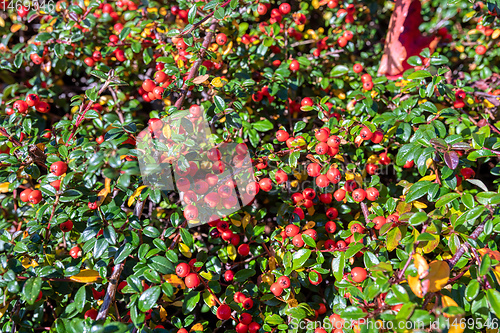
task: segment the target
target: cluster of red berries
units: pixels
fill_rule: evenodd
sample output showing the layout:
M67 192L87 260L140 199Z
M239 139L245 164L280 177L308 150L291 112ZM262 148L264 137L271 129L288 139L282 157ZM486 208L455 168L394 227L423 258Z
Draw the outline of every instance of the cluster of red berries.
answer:
M464 91L460 89L455 92L455 96L454 107L457 108L461 108L465 107L465 104L464 99L465 99L467 95L466 95L465 91Z
M250 252L250 248L249 244L244 243L240 245L241 239L240 235L234 233L230 228L229 222L225 220L221 219L217 219L209 222L209 226L214 228L210 232L210 236L213 238L220 238L236 247L237 245L237 252L242 256L247 256ZM230 277L230 273L228 273L228 278Z
M28 94L24 100L18 100L13 103L12 108L6 108L7 115L10 115L16 112L23 114L27 113L30 107L34 107L36 111L42 113L46 113L50 111L50 105L46 102L41 100L37 94Z

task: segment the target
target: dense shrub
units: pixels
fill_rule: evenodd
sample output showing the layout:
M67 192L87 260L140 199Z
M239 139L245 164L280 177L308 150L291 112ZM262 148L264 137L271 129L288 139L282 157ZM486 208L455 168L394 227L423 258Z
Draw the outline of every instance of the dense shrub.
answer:
M499 188L500 127L498 123L500 34L496 4L464 1L365 1L255 2L231 0L160 2L121 0L115 2L47 0L43 3L5 1L0 16L1 46L0 169L0 250L0 327L2 332L52 331L57 332L216 332L348 332L409 331L416 325L425 325L414 331L498 332L500 311ZM199 119L202 110L211 127L214 145L238 144L236 152L250 150L255 178L241 193L254 201L223 218L189 228L186 217L195 219L199 211L183 206L201 198L145 185L139 164L136 140L141 132L193 147L183 131ZM217 160L191 165L185 155L176 155L172 166L195 177L221 167ZM173 135L157 121L185 115L184 129ZM231 209L237 206L219 193L210 204Z

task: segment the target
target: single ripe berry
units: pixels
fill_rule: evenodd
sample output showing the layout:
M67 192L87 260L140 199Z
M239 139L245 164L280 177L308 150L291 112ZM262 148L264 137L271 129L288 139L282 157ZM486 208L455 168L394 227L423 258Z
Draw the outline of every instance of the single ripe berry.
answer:
M234 295L233 300L237 303L242 303L246 298L246 297L243 293L239 292L236 292Z
M305 243L302 237L302 234L298 233L300 234L295 235L292 239L292 244L296 247L300 248L304 246Z
M329 233L333 233L331 234L335 233L337 227L335 222L333 221L328 221L325 225L325 230Z
M325 175L319 175L316 179L316 185L321 188L323 188L327 187L330 183L330 182L327 176Z
M372 80L372 76L369 74L363 74L361 77L361 82L363 83L367 82L371 82Z
M371 221L375 224L374 229L379 230L380 230L385 223L386 223L386 219L382 216L377 216Z
M363 66L361 64L358 63L354 64L353 69L353 70L355 73L359 73L363 70Z
M259 3L257 7L257 13L262 16L266 14L267 12L267 6L265 4L261 3Z
M375 175L377 173L378 167L377 165L372 163L368 163L365 168L366 172L370 175Z
M279 7L279 10L282 15L286 15L286 14L290 13L291 9L291 8L290 4L286 3L282 3Z
M335 148L340 146L341 140L339 136L333 135L328 138L327 143L330 147L335 147Z
M227 270L224 274L224 280L228 282L229 282L233 281L234 277L234 272L231 270Z
M475 171L472 169L467 167L462 169L461 168L460 172L464 179L469 179L474 178L475 174Z
M92 67L95 65L95 61L94 59L90 57L86 57L84 60L84 62L87 66Z
M242 303L243 308L247 310L250 310L253 306L253 300L250 298L246 298Z
M281 184L287 181L288 179L288 175L282 170L278 170L275 175L276 182L279 184Z
M257 333L261 327L258 323L254 322L253 322L249 324L248 328L248 332L251 333Z
M156 86L154 82L152 80L148 79L147 79L143 82L142 87L146 92L152 92Z
M379 196L379 191L375 188L371 187L366 190L366 196L368 200L373 201L377 200Z
M319 195L319 199L322 203L329 204L331 203L333 199L333 195L330 193L323 193Z
M310 236L315 241L317 241L318 237L318 235L316 231L317 230L312 229L308 229L304 231L303 234Z
M31 192L28 197L28 201L33 204L38 204L42 199L42 194L40 190L35 190Z
M182 278L187 276L190 272L190 266L186 263L179 263L176 268L176 273L178 277Z
M368 82L363 83L363 89L364 89L368 91L372 90L374 85L372 81L368 81Z
M369 128L365 126L365 128L364 126L360 132L360 135L363 140L370 140L372 138L373 134Z
M69 253L72 258L77 259L79 257L81 257L82 253L81 249L77 246L74 246L70 251Z
M277 283L284 289L285 289L289 288L291 283L290 284L290 279L286 276L282 276L277 279Z
M193 289L199 286L200 282L200 280L197 274L195 273L191 273L187 275L185 279L185 283L186 287Z
M378 130L374 132L372 138L371 136L371 141L376 144L380 143L382 140L384 136L383 132L382 132Z
M283 292L283 288L277 283L273 283L270 288L270 290L276 297L280 296Z
M157 83L162 83L166 81L168 77L167 76L165 72L161 71L157 71L155 74L154 78Z
M359 202L363 201L366 197L366 191L363 189L357 189L352 192L352 197L354 201Z
M48 113L50 110L50 104L46 103L48 102L40 101L35 107L36 111L40 112L41 113Z
M67 220L69 221L64 222L59 225L61 231L66 232L68 232L72 230L73 226L73 222L71 220Z
M58 162L54 162L50 167L50 171L56 176L60 176L66 173L67 169L67 165L65 162L61 161L56 161Z
M314 285L318 285L322 282L322 278L321 274L319 274L316 270L312 270L312 272L315 272L317 274L318 278L318 280L316 281L311 280L310 276L309 278L309 282Z
M392 214L388 216L386 220L386 223L389 223L394 224L398 222L399 220L399 216L395 214Z
M327 153L330 147L324 142L320 142L315 148L315 152L319 155L323 155Z
M289 66L289 69L292 71L296 71L300 70L300 63L296 60L292 60Z
M242 313L239 319L239 322L245 325L249 325L252 321L253 319L251 314L245 312L243 313Z
M342 177L341 173L340 172L337 168L331 167L327 172L327 176L329 180L330 181L334 184L338 184L340 181Z
M267 192L271 191L273 185L271 179L267 178L266 178L259 180L259 186L263 191Z
M367 277L367 272L365 268L359 267L354 267L351 272L352 280L357 283L360 283L364 281Z
M313 106L314 103L312 99L308 97L306 97L301 100L301 106Z
M217 310L216 313L217 318L221 320L228 320L230 317L231 319L231 313L232 311L230 307L226 304L222 304Z
M241 244L238 248L238 253L242 256L247 256L249 254L250 250L250 248L248 244Z
M26 97L26 102L28 105L29 106L36 106L40 101L40 99L38 95L36 94L28 94Z
M276 134L276 139L280 142L284 142L288 140L289 136L289 134L284 130L278 130Z
M342 48L346 46L348 42L348 40L344 37L343 36L341 37L337 40L338 45Z
M318 130L315 134L316 139L321 142L327 142L327 141L329 137L329 133L326 129L322 128L323 129Z
M290 224L285 227L285 232L287 237L293 237L297 235L299 233L300 229L297 225L293 224Z
M331 220L332 220L338 217L338 211L335 207L331 207L327 209L326 214L327 218Z
M216 37L216 43L219 45L225 45L227 41L227 36L223 33L219 33Z
M321 169L321 165L317 163L310 163L307 167L307 171L308 175L312 177L316 177L320 175Z
M30 189L26 189L22 191L19 196L21 201L26 203L27 202L29 201L29 196L33 190Z
M98 313L99 312L95 309L91 309L87 311L86 311L84 315L84 319L91 318L89 319L96 320Z
M487 49L484 45L478 45L475 50L476 54L480 55L484 55L486 53Z
M13 109L20 113L26 113L28 109L28 105L25 101L21 100L17 100L17 101L13 103Z

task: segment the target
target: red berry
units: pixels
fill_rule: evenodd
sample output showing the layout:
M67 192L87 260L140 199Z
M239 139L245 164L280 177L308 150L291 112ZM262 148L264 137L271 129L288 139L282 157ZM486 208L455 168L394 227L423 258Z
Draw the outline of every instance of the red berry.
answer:
M154 82L152 81L153 80L147 79L143 82L142 87L146 92L152 92L156 86Z
M475 174L474 170L470 168L467 167L462 169L461 168L460 172L464 179L469 179L474 178Z
M249 325L252 321L252 315L248 313L245 312L241 314L239 319L240 323L244 324L245 325Z
M361 64L357 63L355 65L354 63L353 70L356 73L361 73L359 72L363 71L363 66Z
M286 289L290 287L291 283L290 284L290 279L286 276L282 276L277 279L277 283L284 289Z
M302 192L304 198L309 200L313 200L316 196L316 193L314 189L310 188L306 188L305 190L304 188L303 194Z
M28 202L29 200L29 196L33 190L29 189L26 189L22 191L19 196L21 201L24 202Z
M288 179L288 175L282 170L278 170L275 174L276 183L281 184L287 181Z
M363 201L366 197L366 191L363 189L357 189L352 192L352 197L354 201L359 202Z
M312 270L312 272L315 272L318 276L318 280L316 282L312 281L309 277L309 282L314 285L318 285L322 282L322 278L321 274L319 274L316 270Z
M330 182L327 176L325 175L321 175L316 178L316 185L321 188L323 188L327 187L330 183Z
M373 134L369 128L365 126L360 132L360 136L361 136L363 140L370 140L372 138Z
M219 45L225 45L227 41L227 36L223 33L219 33L216 37L216 43Z
M326 129L322 128L323 129L318 130L315 134L316 139L321 142L327 142L329 134L329 133Z
M332 207L331 207L326 211L326 215L328 219L332 220L338 217L338 210L336 208Z
M301 100L301 106L313 106L314 103L312 99L308 97L306 97Z
M263 16L264 15L267 13L267 6L265 4L259 3L257 7L257 11L259 15Z
M374 85L372 81L368 81L368 82L363 83L363 89L364 89L368 91L372 90Z
M26 97L26 102L28 105L29 106L36 106L40 101L40 99L38 95L34 94L28 94Z
M324 142L320 142L315 148L315 152L319 155L323 155L327 153L330 147Z
M475 50L476 54L480 55L484 55L486 53L487 49L484 45L478 45Z
M256 322L252 322L249 326L249 333L255 333L259 330L261 326L257 323Z
M342 48L346 46L348 42L348 41L345 37L341 36L343 37L339 37L337 41L338 45Z
M302 238L302 234L298 233L300 234L295 235L292 239L292 244L296 247L300 248L300 247L304 246L305 243L303 239Z
M283 3L279 6L279 10L281 14L285 15L289 13L290 13L291 9L291 6L287 3Z
M287 236L288 237L293 237L299 233L300 229L299 227L294 224L290 224L285 227L285 232Z
M372 163L368 163L365 168L366 172L370 175L375 175L377 172L378 167L377 165Z
M399 220L399 216L395 214L392 214L388 216L386 220L386 223L389 223L394 224L398 222Z
M73 222L70 220L67 221L62 223L59 226L62 232L68 232L72 230L73 226Z
M253 306L253 300L250 298L246 298L242 303L243 308L247 310L250 310Z
M345 197L346 193L347 192L343 189L339 189L334 192L334 195L333 195L336 201L343 201Z
M216 313L217 318L221 320L228 320L230 317L231 319L231 313L232 311L230 307L226 304L222 304L217 310Z
M359 283L363 282L367 277L367 272L365 268L360 267L356 267L352 269L351 274L352 278L354 282Z
M292 71L296 71L300 70L300 63L296 60L292 60L289 66L289 69Z
M276 297L280 296L283 292L283 288L277 283L273 283L270 288L270 290Z
M191 273L187 275L185 279L185 283L186 287L193 289L199 286L200 282L200 280L197 274L195 273Z
M243 323L238 323L235 328L236 333L247 333L248 331L248 325L242 324Z
M321 193L319 196L319 201L323 202L321 203L327 204L327 205L331 203L333 199L333 195L330 193Z
M91 318L92 320L96 320L98 313L99 312L95 309L91 309L87 311L86 311L84 315L84 319Z
M316 231L317 230L312 229L308 229L304 231L303 234L310 236L315 241L317 241L318 237L318 235Z
M271 179L267 178L266 178L259 180L259 186L263 191L267 192L271 191L273 185Z
M96 64L95 63L94 59L90 57L86 57L84 60L84 62L87 66L92 67Z
M317 163L310 163L307 167L307 171L308 175L312 177L316 177L320 175L321 169L321 165L320 165Z
M372 138L371 136L371 141L376 144L380 143L382 140L384 136L383 132L382 132L378 130L374 132Z
M25 101L21 100L17 100L17 101L13 103L13 109L20 113L26 113L28 109L28 105Z
M243 293L239 292L237 292L235 293L233 298L236 303L242 303L246 298L246 297Z
M176 268L176 273L178 277L183 278L187 276L190 272L190 266L186 263L179 263Z
M325 230L329 233L335 233L337 227L335 222L333 221L328 221L325 226Z
M385 165L389 165L391 163L391 159L390 158L387 154L388 153L382 153L378 156L380 157L379 162L380 164Z
M67 169L67 165L65 162L61 161L56 161L58 162L54 162L50 167L50 171L56 176L60 176L66 173Z
M386 222L386 219L382 216L378 216L374 218L372 222L376 223L375 224L374 228L379 231Z
M375 188L371 187L373 188L368 188L366 191L366 196L368 200L373 201L377 200L379 196L379 191Z
M342 176L340 172L337 168L332 167L328 170L327 175L328 179L334 184L338 184L340 181L342 177Z
M250 248L248 244L241 244L238 248L238 253L242 256L247 256L249 254L250 250Z
M82 252L80 248L78 246L74 246L70 251L69 253L72 258L77 259L77 258L82 256Z
M335 135L328 137L327 144L331 147L339 147L341 143L341 139L337 136Z
M282 130L280 130L276 133L276 137L279 142L284 142L288 140L289 136L289 135L286 131Z
M38 204L42 199L42 194L40 190L35 190L31 192L28 197L28 201L33 204Z

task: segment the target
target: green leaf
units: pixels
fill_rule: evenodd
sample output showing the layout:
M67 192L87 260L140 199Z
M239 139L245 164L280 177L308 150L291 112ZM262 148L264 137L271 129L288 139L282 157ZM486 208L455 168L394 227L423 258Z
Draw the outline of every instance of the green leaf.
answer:
M334 258L332 261L332 271L334 276L337 281L341 281L343 278L345 262L345 253L341 252L339 256Z
M89 99L94 102L96 102L99 96L98 95L97 87L93 87L93 88L86 90L85 93L88 99Z
M500 317L500 294L497 290L491 289L487 289L486 292L487 299L493 311L497 316L498 317Z
M254 129L261 132L266 132L272 129L273 129L274 125L267 119L265 119L256 122L252 124Z
M22 294L28 304L34 304L39 295L43 280L39 277L33 277L26 280L26 281L23 287Z
M471 280L465 290L465 295L466 299L470 302L476 298L479 293L480 287L480 285L478 281L474 279L475 280Z
M121 31L119 35L119 39L122 41L128 36L131 31L131 28L129 27L124 27Z
M485 254L482 259L479 271L479 274L482 276L486 275L491 267L491 259L488 254Z
M192 290L192 291L185 295L183 305L183 313L186 314L191 313L199 302L200 300L200 292Z
M217 95L215 96L214 97L214 101L217 109L222 112L225 110L225 102L223 98Z
M193 24L196 17L197 11L197 6L195 5L193 5L190 9L188 13L188 22L192 24Z
M75 305L75 309L80 313L82 312L85 306L86 300L86 287L84 284L83 286L79 288L79 289L75 295L74 301Z
M345 74L348 73L349 69L347 66L341 65L337 65L331 70L330 75L330 76L335 77L337 77Z
M248 279L256 274L256 271L253 269L240 269L234 276L234 280L238 282L242 282L248 280Z
M418 199L423 196L426 195L432 184L430 181L418 181L418 182L412 185L406 195L405 202L408 203Z
M407 79L411 80L416 79L416 80L423 79L428 77L432 77L432 76L428 71L424 70L418 70L408 76Z
M148 289L143 293L141 295L138 300L137 304L140 311L145 312L151 309L156 303L161 293L161 287L159 286L153 286Z
M459 197L460 197L460 194L456 193L448 193L440 198L436 203L435 206L437 208L441 207L453 201Z
M410 217L408 222L412 225L415 226L419 225L426 221L428 218L427 213L425 212L417 212Z
M293 263L292 270L295 270L302 267L309 258L312 252L310 249L301 249L299 250L293 254Z
M60 197L60 201L63 202L70 202L75 201L83 195L80 191L73 189L69 189L65 191L64 191Z
M304 241L305 244L309 246L314 248L316 247L316 243L312 237L308 235L304 234L301 235L301 236Z
M173 274L175 271L173 264L164 257L160 256L155 256L149 259L148 260L148 265L153 269L157 271L161 274Z

